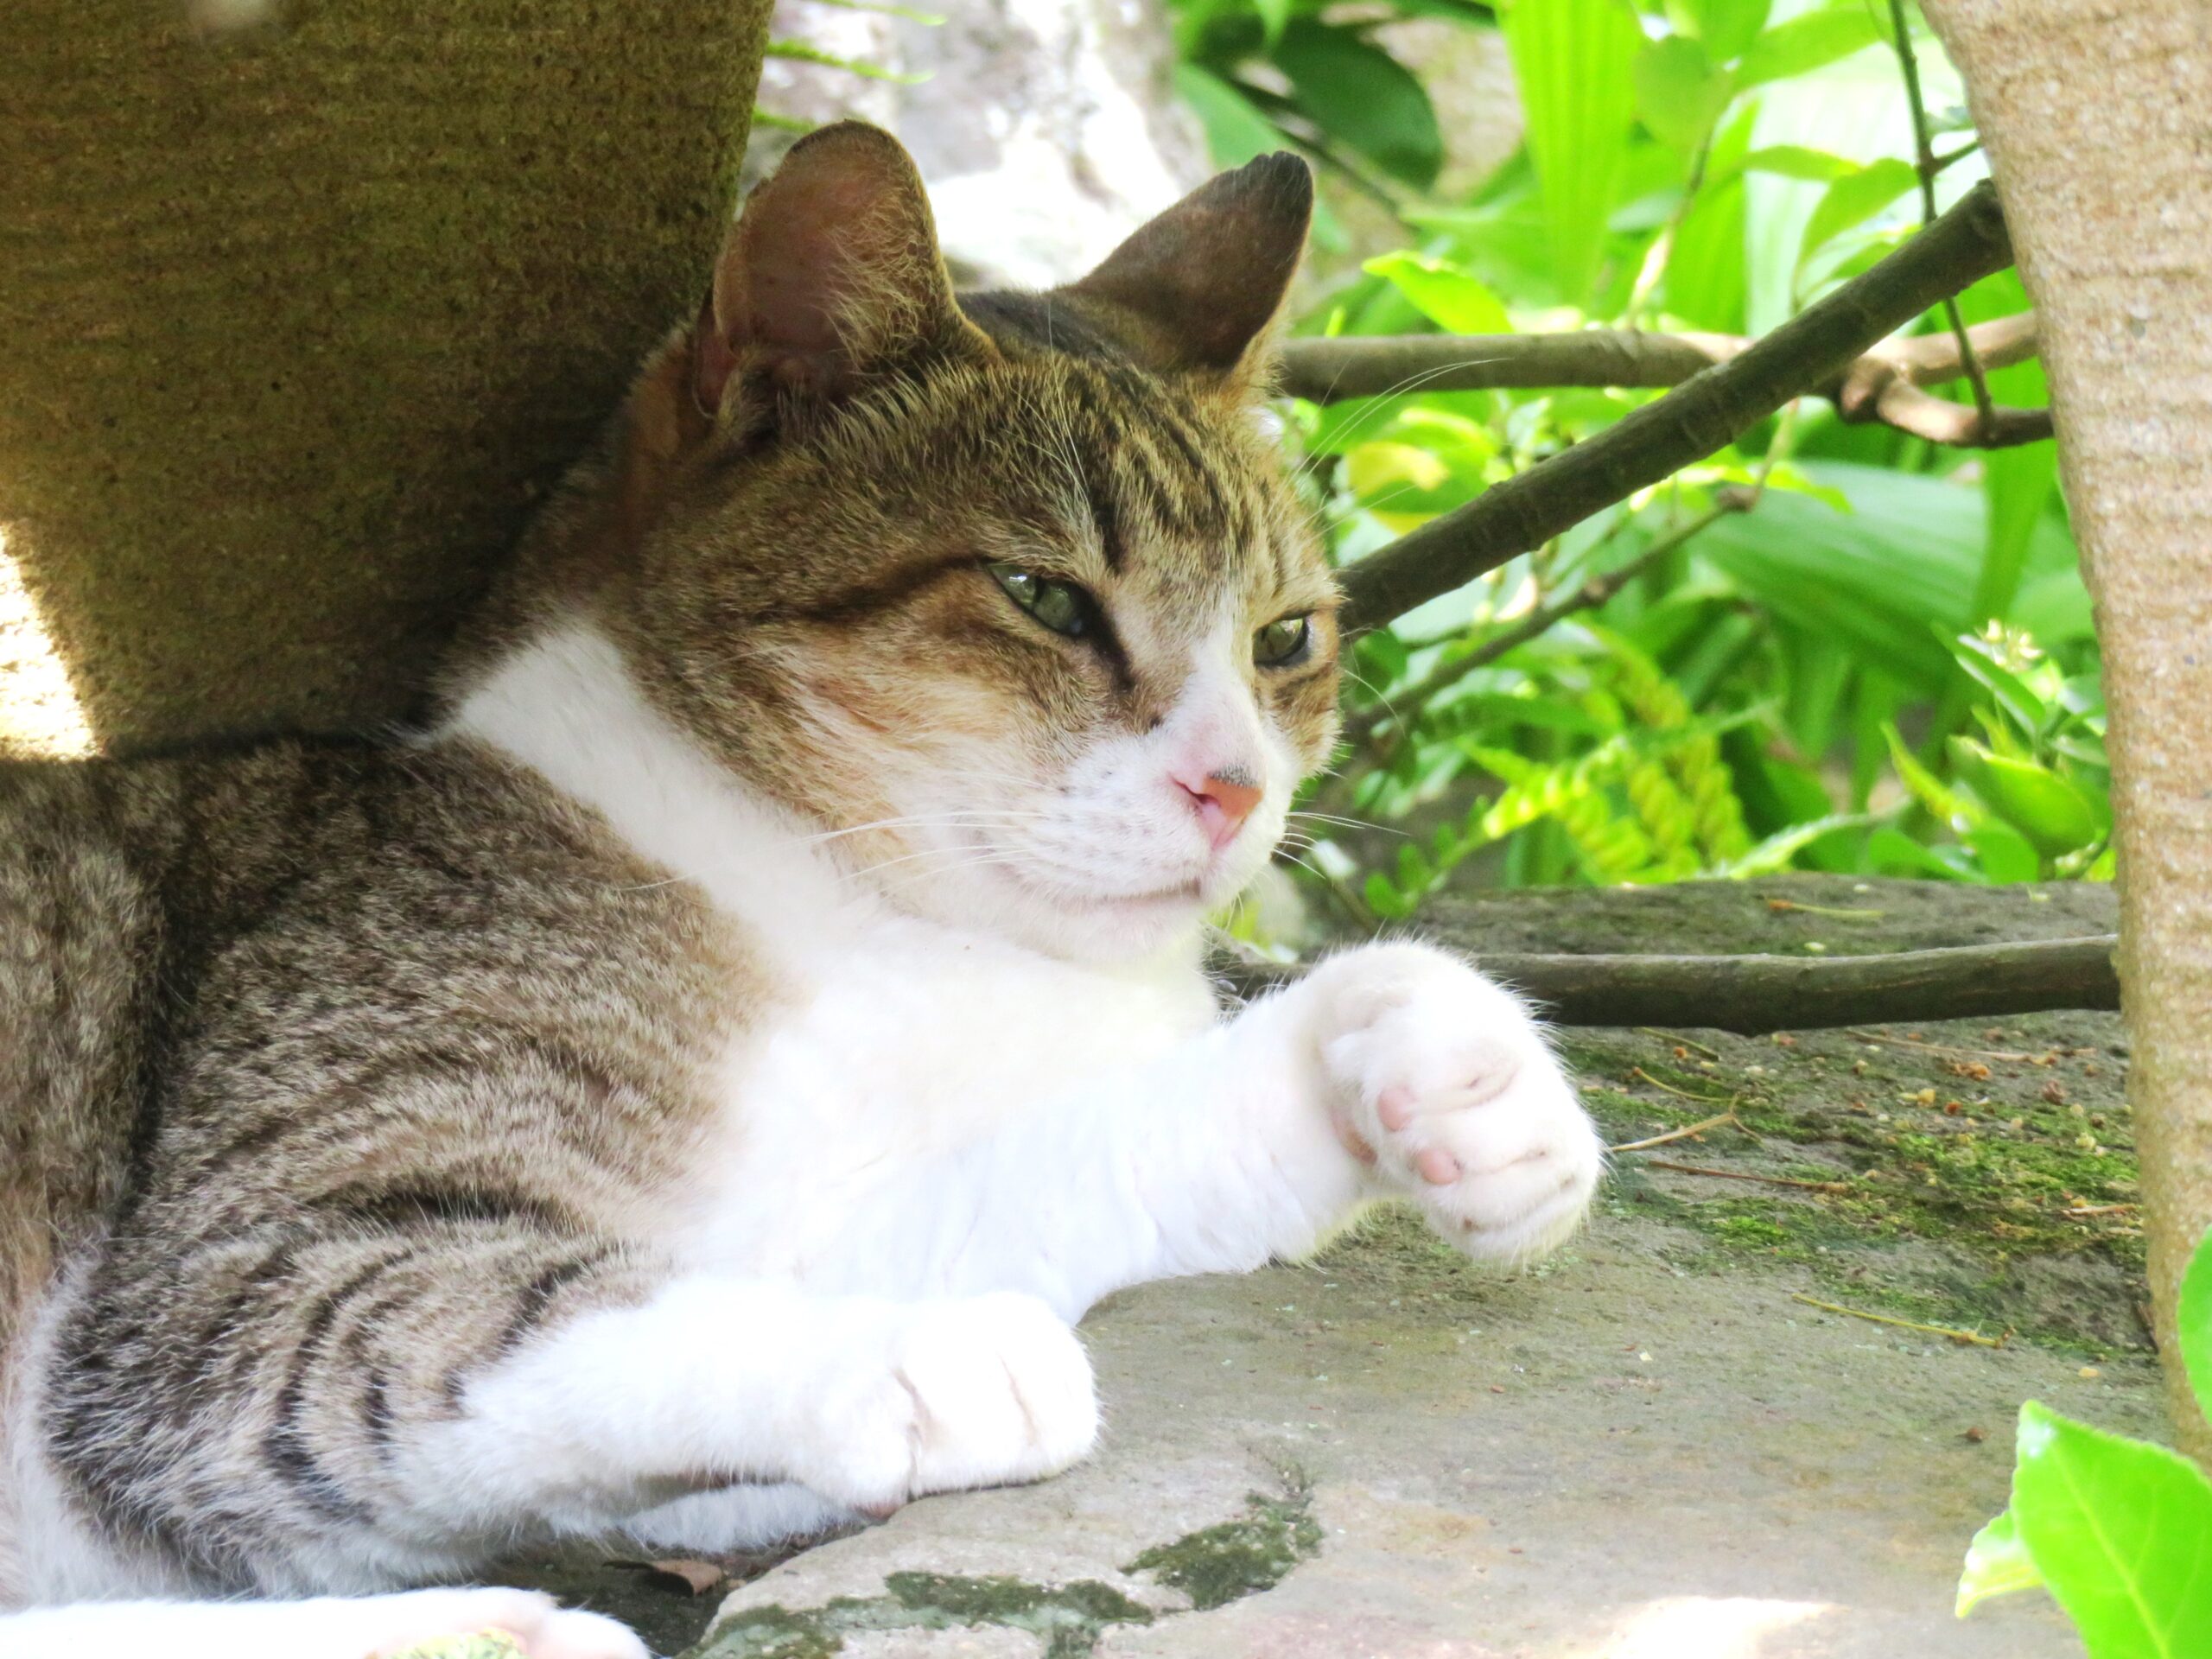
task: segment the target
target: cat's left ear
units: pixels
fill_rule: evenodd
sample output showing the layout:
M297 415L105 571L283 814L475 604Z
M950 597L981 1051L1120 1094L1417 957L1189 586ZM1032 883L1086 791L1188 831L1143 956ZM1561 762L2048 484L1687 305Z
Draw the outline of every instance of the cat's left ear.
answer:
M691 391L701 410L713 415L734 379L758 378L775 392L810 400L832 400L856 390L874 376L940 356L995 354L988 339L965 319L954 298L921 180L908 154L888 133L861 123L842 121L803 137L747 201L717 265L712 289L692 336Z
M1275 151L1217 176L1138 229L1070 292L1111 308L1135 324L1135 346L1160 368L1218 378L1241 394L1259 385L1272 364L1274 329L1305 247L1313 210L1313 177L1303 158Z

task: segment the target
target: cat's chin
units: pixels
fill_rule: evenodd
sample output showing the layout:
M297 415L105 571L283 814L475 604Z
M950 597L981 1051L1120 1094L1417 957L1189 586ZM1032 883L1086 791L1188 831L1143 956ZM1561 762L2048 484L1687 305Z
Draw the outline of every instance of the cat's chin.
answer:
M987 893L975 893L976 905L964 917L949 918L982 925L1027 947L1060 958L1104 964L1128 963L1154 957L1197 938L1206 914L1217 906L1207 883L1196 880L1130 894L1090 893L1038 884L1008 874L995 872Z

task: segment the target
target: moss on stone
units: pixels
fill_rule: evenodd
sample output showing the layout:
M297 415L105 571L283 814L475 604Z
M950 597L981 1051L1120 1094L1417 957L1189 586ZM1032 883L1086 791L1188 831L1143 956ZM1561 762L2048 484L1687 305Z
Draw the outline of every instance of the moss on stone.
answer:
M1145 1551L1123 1570L1152 1573L1158 1582L1187 1594L1196 1610L1209 1610L1275 1586L1300 1562L1319 1553L1321 1531L1310 1515L1311 1493L1301 1481L1279 1498L1250 1493L1245 1515Z
M1046 1659L1085 1659L1109 1626L1152 1624L1161 1614L1098 1580L1045 1586L1011 1576L967 1576L906 1571L887 1574L880 1597L835 1599L817 1608L794 1611L777 1604L746 1609L724 1620L686 1659L828 1659L842 1650L845 1636L861 1632L988 1626L1026 1631L1041 1638ZM1311 1493L1302 1478L1287 1477L1281 1495L1250 1494L1243 1515L1145 1551L1123 1571L1151 1573L1159 1583L1187 1594L1195 1610L1208 1610L1272 1588L1321 1548L1321 1530L1310 1516Z

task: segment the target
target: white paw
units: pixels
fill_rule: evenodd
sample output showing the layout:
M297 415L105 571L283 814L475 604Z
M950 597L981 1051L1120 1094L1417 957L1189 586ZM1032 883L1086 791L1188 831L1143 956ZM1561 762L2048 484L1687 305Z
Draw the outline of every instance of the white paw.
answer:
M1551 1249L1573 1231L1587 1209L1603 1167L1603 1143L1533 1018L1518 999L1447 952L1414 944L1381 944L1332 957L1311 977L1319 1000L1316 1035L1339 1137L1389 1185L1419 1201L1438 1231L1472 1255L1523 1260Z
M1090 1363L1075 1332L1043 1302L1029 1295L998 1293L899 1309L889 1329L870 1334L874 1355L824 1403L819 1430L823 1443L796 1473L817 1491L857 1510L880 1515L923 1493L1033 1481L1065 1468L1087 1453L1096 1440L1098 1414Z
M365 1653L382 1659L433 1641L495 1631L513 1637L531 1659L650 1659L646 1646L624 1625L601 1615L561 1609L550 1595L515 1588L427 1590L367 1599L354 1605L368 1614Z

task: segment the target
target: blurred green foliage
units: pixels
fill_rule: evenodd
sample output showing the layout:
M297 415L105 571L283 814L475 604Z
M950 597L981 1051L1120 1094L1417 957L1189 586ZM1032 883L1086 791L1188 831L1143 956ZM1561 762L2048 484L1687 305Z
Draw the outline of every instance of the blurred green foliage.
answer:
M1310 805L1400 835L1330 827L1303 860L1359 918L1399 917L1441 882L1648 881L1791 868L1994 881L2111 874L2096 646L2049 442L1993 452L1942 448L1806 400L1697 466L1356 644L1346 666L1351 745ZM1323 229L1340 269L1296 331L1326 334L1493 334L1599 327L1763 334L1899 244L1923 217L1913 111L1880 0L1388 0L1354 7L1314 0L1173 0L1182 86L1224 165L1288 142L1313 156L1338 211ZM1655 391L1423 391L1295 410L1288 435L1343 564L1620 419ZM1523 122L1518 148L1485 179L1446 194L1452 101L1423 81L1440 31L1466 30L1511 67ZM1955 74L1923 22L1910 16L1941 206L1983 174ZM1961 296L1969 323L2025 308L2018 276L2006 271ZM2042 371L2032 362L1989 374L1998 403L2044 402ZM1638 566L1599 607L1561 607L1586 582ZM1484 644L1553 607L1571 613L1508 651ZM1369 257L1347 258L1357 223Z

